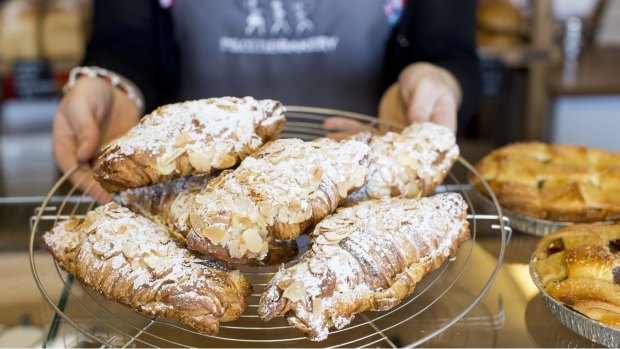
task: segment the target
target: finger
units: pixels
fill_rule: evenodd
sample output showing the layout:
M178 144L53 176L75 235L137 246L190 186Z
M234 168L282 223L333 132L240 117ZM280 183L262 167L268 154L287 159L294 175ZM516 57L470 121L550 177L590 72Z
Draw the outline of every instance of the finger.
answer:
M350 134L356 133L364 131L371 131L373 128L356 120L349 118L336 116L328 118L323 122L323 127L327 130L348 132Z
M92 168L87 164L81 164L76 170L70 177L70 181L76 185L84 193L94 198L98 203L102 204L108 202L112 198L112 194L109 193L103 189L99 183L94 180Z
M440 91L436 85L426 80L423 80L418 83L416 87L412 92L409 102L405 101L407 105L407 118L410 123L417 122L423 122L430 121L434 108L440 96Z
M443 94L438 100L434 108L430 121L447 127L451 129L455 134L457 129L457 103L454 99L451 94Z
M77 159L76 155L77 151L77 142L73 130L69 125L63 115L57 114L53 122L52 137L53 152L58 166L63 172L67 172L71 168L77 163Z
M331 139L339 141L349 137L355 134L357 132L334 132L326 134L326 137Z
M86 162L92 159L95 155L100 143L100 134L99 125L92 109L85 101L74 100L67 104L69 105L66 114L67 121L73 130L77 140L77 150L76 155L79 162Z
M402 98L400 92L400 84L395 83L386 90L381 99L379 106L378 116L380 120L389 122L404 126L407 125L407 120L405 114L405 110Z

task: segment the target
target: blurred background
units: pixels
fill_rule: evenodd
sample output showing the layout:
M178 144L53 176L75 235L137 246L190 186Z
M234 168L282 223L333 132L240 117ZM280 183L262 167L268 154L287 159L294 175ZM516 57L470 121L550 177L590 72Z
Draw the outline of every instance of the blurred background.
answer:
M462 153L472 163L497 146L521 140L536 140L587 145L620 152L620 144L617 140L620 116L620 0L479 0L477 38L483 69L483 99L473 119L459 134ZM3 317L0 329L9 329L20 323L19 329L31 329L31 333L0 331L0 343L10 335L19 340L31 338L36 343L36 335L49 319L50 311L43 303L32 283L32 277L24 258L29 236L28 219L59 176L51 151L51 125L59 98L70 69L80 63L89 35L92 6L89 0L0 0L0 186L0 247L6 272L15 283L0 289ZM12 346L28 346L28 343L4 341Z
M620 58L620 0L479 0L477 33L484 74L483 99L478 111L468 126L460 131L461 142L469 161L474 162L489 149L510 142L533 139L554 142L569 142L620 151L620 142L615 142L615 134L620 125L620 74L615 67ZM81 61L88 38L92 10L90 0L0 0L0 81L2 85L0 100L0 197L44 195L59 176L52 158L50 143L51 120L69 70Z

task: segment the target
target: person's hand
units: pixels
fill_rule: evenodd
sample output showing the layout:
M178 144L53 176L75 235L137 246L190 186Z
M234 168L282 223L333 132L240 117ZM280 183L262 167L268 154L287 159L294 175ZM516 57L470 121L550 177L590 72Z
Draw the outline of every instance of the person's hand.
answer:
M106 202L110 197L97 182L93 180L91 161L96 157L99 147L106 142L122 134L138 122L139 118L139 111L135 103L121 91L102 79L98 78L81 77L62 99L56 111L52 132L53 150L56 161L61 170L66 172L78 163L80 168L71 175L70 180L101 203Z
M433 122L447 127L456 133L458 107L461 101L462 94L460 86L454 76L444 68L428 63L414 63L405 68L400 74L398 82L392 85L384 94L380 103L379 116L382 119L408 124L415 122Z
M455 132L457 125L457 112L461 97L461 92L459 84L449 71L429 63L414 63L405 68L400 74L399 81L391 85L382 96L379 106L378 116L381 120L404 126L417 122L429 121L446 126ZM339 117L333 117L325 120L323 124L324 128L332 132L327 134L329 138L341 139L358 132L368 130L369 127L353 120Z

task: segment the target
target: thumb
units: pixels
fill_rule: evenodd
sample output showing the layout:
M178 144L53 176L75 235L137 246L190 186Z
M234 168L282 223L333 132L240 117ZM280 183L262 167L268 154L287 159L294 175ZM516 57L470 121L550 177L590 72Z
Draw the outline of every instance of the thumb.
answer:
M67 116L68 121L74 131L77 141L77 159L81 162L86 162L92 159L95 155L101 140L101 132L96 118L93 111L86 103L80 102L74 102L70 111Z

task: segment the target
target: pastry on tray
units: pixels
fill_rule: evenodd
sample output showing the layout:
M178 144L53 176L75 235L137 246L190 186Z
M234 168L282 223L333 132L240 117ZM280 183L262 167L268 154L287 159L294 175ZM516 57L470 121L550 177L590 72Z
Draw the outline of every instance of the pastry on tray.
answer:
M137 214L115 203L111 202L88 213L84 221L74 217L59 223L49 232L44 235L46 245L62 268L72 274L84 285L95 290L107 298L130 307L150 317L171 317L200 331L211 334L217 333L220 321L231 321L237 319L246 307L245 298L251 293L251 287L241 272L199 259L171 239L165 227Z
M346 201L346 206L372 198L399 196L410 198L423 196L429 194L442 182L459 155L459 149L454 135L451 130L446 127L429 122L424 123L415 123L407 127L400 133L389 132L382 136L367 137L368 143L371 149L370 174L368 182L361 190L351 195ZM357 138L363 139L362 135Z
M354 206L339 209L332 215L320 222L312 232L313 243L311 249L303 255L295 266L280 269L268 284L260 300L258 312L260 318L267 321L278 315L284 315L289 324L303 332L308 339L319 342L327 337L329 327L341 328L350 323L355 314L367 310L383 311L392 308L413 292L417 282L452 256L456 255L459 244L469 239L469 226L466 218L467 206L461 195L454 193L443 193L421 199L387 198L362 202Z
M107 190L112 192L159 183L171 178L177 178L189 175L208 174L217 170L232 167L269 140L277 138L285 122L283 106L278 102L271 100L256 100L250 97L241 98L223 97L191 101L163 106L143 118L139 123L125 134L109 143L103 148L95 169L95 179Z
M550 296L568 305L579 312L606 325L620 329L620 223L613 224L582 224L570 225L542 238L537 245L532 265L537 274L541 284Z
M273 239L292 240L335 210L340 200L367 183L369 147L364 143L354 140L336 141L325 139L307 142L297 139L281 139L268 144L258 152L247 158L234 170L226 171L216 179L211 181L203 192L196 196L193 207L189 214L190 232L187 237L189 248L198 252L221 260L240 259L264 259L269 249L269 242Z
M537 142L512 144L495 150L476 164L476 169L488 183L502 206L515 213L535 218L563 222L590 222L620 219L620 153L607 152L596 149L570 145L549 145ZM470 181L482 194L489 195L478 179L472 176Z
M168 227L168 230L172 237L183 245L187 244L186 238L189 231L189 214L193 200L197 194L205 188L210 180L217 176L213 175L190 176L177 179L172 179L154 185L125 190L119 194L119 202L131 210ZM261 263L271 265L288 262L297 256L298 248L296 241L271 240L269 244L269 252ZM237 265L251 263L247 260L231 258L226 262Z

